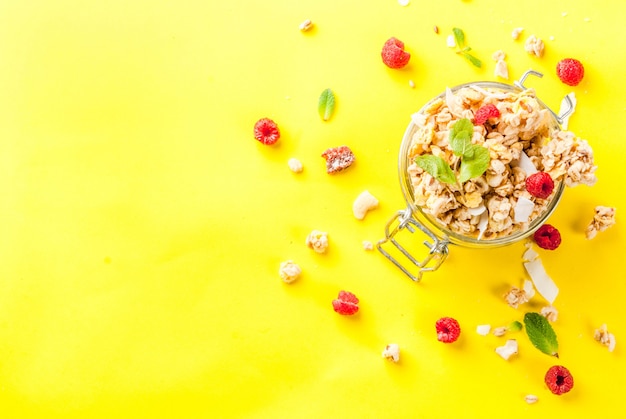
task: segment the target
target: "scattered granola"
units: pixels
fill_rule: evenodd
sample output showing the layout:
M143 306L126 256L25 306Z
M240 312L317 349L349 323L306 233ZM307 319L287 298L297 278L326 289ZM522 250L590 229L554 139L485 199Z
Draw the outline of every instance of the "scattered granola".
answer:
M494 351L504 359L507 360L513 355L518 354L518 345L517 340L513 339L509 339L503 346L499 346Z
M604 345L608 347L609 352L613 352L615 348L616 342L615 338L613 334L608 332L607 325L603 324L600 328L594 331L594 339Z
M303 21L299 26L300 31L304 32L309 31L313 26L313 22L309 19L307 19Z
M524 399L528 404L533 404L537 402L538 400L538 396L531 394L529 394L525 396Z
M367 240L366 240L362 242L364 250L370 251L374 249L374 246L372 242Z
M513 308L517 309L519 305L523 304L529 301L528 297L525 291L516 287L512 287L504 296L504 298L508 305Z
M541 39L536 37L535 35L530 35L527 39L525 43L525 49L529 54L534 55L540 58L544 55L544 49L545 48L544 43Z
M360 220L363 220L368 212L378 207L379 201L368 191L366 190L359 194L353 203L353 208L352 206L354 217Z
M288 260L281 263L279 269L279 274L282 279L285 283L292 283L300 277L302 272L300 266L291 260Z
M493 335L497 337L501 337L505 335L508 329L507 327L503 326L502 326L494 329L492 333L493 333Z
M596 206L594 216L592 220L588 226L585 232L587 239L592 239L596 236L598 232L601 232L607 229L616 223L615 216L616 210L614 207L600 206Z
M558 312L556 308L552 306L546 306L541 309L540 314L544 316L550 322L554 322L557 320L558 316Z
M290 158L287 163L290 170L295 173L301 173L303 170L303 165L299 159L295 158Z
M513 29L511 35L513 39L514 40L518 40L520 36L523 31L523 28L519 27Z
M507 80L509 79L509 75L507 63L502 59L497 61L495 67L494 72L494 76L497 77Z
M326 159L326 170L328 174L333 174L345 170L353 164L355 160L355 156L350 148L346 146L338 146L340 147L330 148L324 151L321 156Z
M387 345L386 346L382 353L382 357L392 361L395 363L399 362L400 356L399 344L392 343Z
M306 245L317 253L324 254L329 246L328 235L326 232L319 231L314 229L306 238Z

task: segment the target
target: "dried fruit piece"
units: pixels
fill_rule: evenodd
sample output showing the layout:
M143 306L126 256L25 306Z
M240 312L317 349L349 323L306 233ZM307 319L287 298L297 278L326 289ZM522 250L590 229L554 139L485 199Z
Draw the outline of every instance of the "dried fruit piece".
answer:
M561 240L561 236L559 231L553 226L549 224L543 224L534 234L534 239L538 246L544 249L550 250L554 250L560 246Z
M536 172L526 178L525 183L526 188L529 193L533 196L539 198L544 199L548 198L554 189L554 182L552 178L549 173L545 172Z
M359 301L357 297L353 293L346 291L341 290L338 295L338 298L332 301L333 309L338 313L342 315L353 315L357 313L359 309L358 305Z
M488 104L479 108L476 112L474 116L474 125L482 125L489 120L487 119L500 117L500 113L496 106L492 104Z
M288 260L281 263L279 269L279 274L283 281L287 283L291 283L298 279L302 272L300 267L296 263L291 260Z
M565 366L555 365L550 368L547 372L544 379L546 384L550 390L553 394L560 395L569 392L573 388L574 384L573 377L570 372Z
M271 145L277 142L280 137L280 132L278 127L276 123L272 120L268 118L262 118L256 122L254 126L254 136L257 140L266 145Z
M393 343L386 345L386 346L382 353L382 357L383 357L396 363L399 362L400 356L399 345L394 343Z
M321 156L326 159L326 170L328 174L333 174L345 170L353 164L355 160L355 156L350 148L346 146L339 146L341 147L330 148L323 152Z
M382 49L381 54L382 60L384 64L393 69L397 69L405 67L408 63L410 59L410 54L404 50L404 43L396 38L392 37L386 41Z
M561 81L566 84L570 86L577 86L582 80L584 76L584 66L579 60L571 58L565 58L557 63L556 70L558 76Z
M449 317L444 317L437 320L436 325L437 338L440 342L447 343L451 343L457 340L460 335L461 330L458 321L453 318Z

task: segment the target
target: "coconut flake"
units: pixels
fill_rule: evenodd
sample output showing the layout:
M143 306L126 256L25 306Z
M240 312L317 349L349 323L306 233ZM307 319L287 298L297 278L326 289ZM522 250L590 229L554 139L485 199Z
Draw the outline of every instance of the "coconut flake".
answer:
M445 99L447 105L451 114L455 116L460 117L463 110L458 97L455 96L450 88L446 88Z
M506 341L505 345L495 348L496 353L502 357L503 359L507 360L513 355L518 354L518 347L517 340L513 339L510 339Z
M552 305L558 294L559 290L555 283L546 272L544 267L540 259L538 258L524 263L524 267L531 278L538 293Z
M408 0L398 0L398 4L403 7L409 5L410 1Z
M450 48L454 48L456 45L456 41L453 35L449 35L446 42L448 47Z
M520 156L518 160L512 162L512 165L521 168L525 172L527 177L537 172L537 169L528 156L524 151L521 151Z
M576 108L577 100L574 92L570 92L561 102L560 106L559 115L563 114L566 111L570 108L570 104L569 104L567 99L568 97L571 101L572 110L566 117L562 119L562 129L567 131L568 127L569 120Z
M528 222L529 218L532 213L534 209L535 205L532 201L522 196L520 196L517 201L514 210L514 217L515 221L520 223L524 223Z
M527 249L524 253L522 257L523 261L526 262L530 262L536 260L539 256L539 255L534 249L531 242L527 242L525 245L526 249Z
M481 215L479 221L477 225L477 228L479 232L477 239L480 240L486 229L488 225L488 219L489 219L487 210L486 212L485 210Z
M474 216L478 216L483 214L486 210L486 208L483 203L481 205L475 208L468 208L467 211L470 215Z
M525 279L527 280L524 280L523 288L522 288L525 293L528 300L530 300L535 294L535 290L532 281Z
M484 336L488 335L490 333L491 327L490 325L486 324L484 325L478 325L476 328L477 335L478 334Z

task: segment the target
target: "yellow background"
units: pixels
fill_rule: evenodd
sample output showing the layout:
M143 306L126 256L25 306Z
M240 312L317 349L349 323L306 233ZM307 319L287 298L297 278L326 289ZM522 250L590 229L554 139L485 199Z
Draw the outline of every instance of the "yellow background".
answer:
M572 2L479 0L413 1L405 8L394 0L362 1L155 1L3 0L0 4L0 410L5 418L334 417L594 417L618 407L626 386L625 267L624 143L626 47L621 0ZM561 289L556 301L560 359L550 358L533 348L524 332L516 334L521 353L507 362L493 352L506 339L475 334L476 324L504 325L546 304L539 296L515 311L503 302L502 293L523 280L522 243L486 251L455 247L439 271L414 284L380 254L363 250L362 240L378 241L389 218L405 205L397 176L397 154L410 114L446 87L477 80L494 80L492 52L505 50L512 82L530 67L546 75L526 82L556 111L564 94L574 90L579 102L569 128L591 143L596 155L598 184L568 189L550 222L560 229L564 240L558 251L540 251L545 267ZM348 171L329 177L320 154L327 148L344 144L352 147L358 160ZM386 68L379 57L382 45L391 35L403 40L412 56L409 66L399 71ZM558 398L542 384L546 369L559 362L574 373L575 389ZM617 225L588 242L583 234L597 204L617 207ZM585 80L573 89L556 79L554 65L563 57L578 57L586 67ZM464 29L468 44L485 65L479 70L446 47L446 38L454 26ZM277 121L283 135L276 146L265 147L252 138L252 126L262 116ZM459 341L447 346L435 340L434 323L441 316L457 317L463 330ZM361 299L359 315L345 318L332 311L331 302L342 288L353 292ZM380 207L360 222L352 216L352 200L366 188L380 200ZM317 114L317 98L325 88L332 88L338 100L335 115L326 123ZM313 228L329 232L330 248L326 255L314 254L303 242ZM289 286L277 276L279 263L291 258L303 268L302 278ZM593 331L604 322L617 337L617 348L613 354L593 339ZM525 53L524 40L533 33L546 42L543 59ZM383 347L393 341L401 346L401 361L396 365L381 358ZM291 156L302 160L305 172L293 175L286 165ZM314 21L314 30L302 34L297 27L305 18ZM528 406L522 397L530 393L540 396L538 404ZM509 35L514 27L525 28L518 42Z

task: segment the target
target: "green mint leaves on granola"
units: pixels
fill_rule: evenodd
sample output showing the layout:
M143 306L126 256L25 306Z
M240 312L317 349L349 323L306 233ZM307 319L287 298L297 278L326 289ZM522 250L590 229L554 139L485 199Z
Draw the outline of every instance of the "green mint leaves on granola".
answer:
M533 345L542 352L548 355L554 356L558 358L558 343L556 335L552 327L547 319L539 313L530 312L525 314L524 321L525 329L530 340Z
M335 105L335 96L333 91L329 88L326 88L321 94L318 100L318 112L320 116L324 121L328 121L331 117L334 111Z
M449 141L450 147L454 154L460 158L460 166L458 176L454 172L447 162L441 156L427 155L418 156L415 160L416 164L436 179L449 184L463 183L470 179L480 176L487 170L490 160L489 150L485 147L471 143L471 139L474 131L474 126L469 119L464 118L457 121L452 127L450 131Z
M453 33L455 41L457 48L457 54L461 55L475 66L481 68L482 64L481 60L470 54L471 48L465 44L465 36L463 31L459 28L453 28Z

